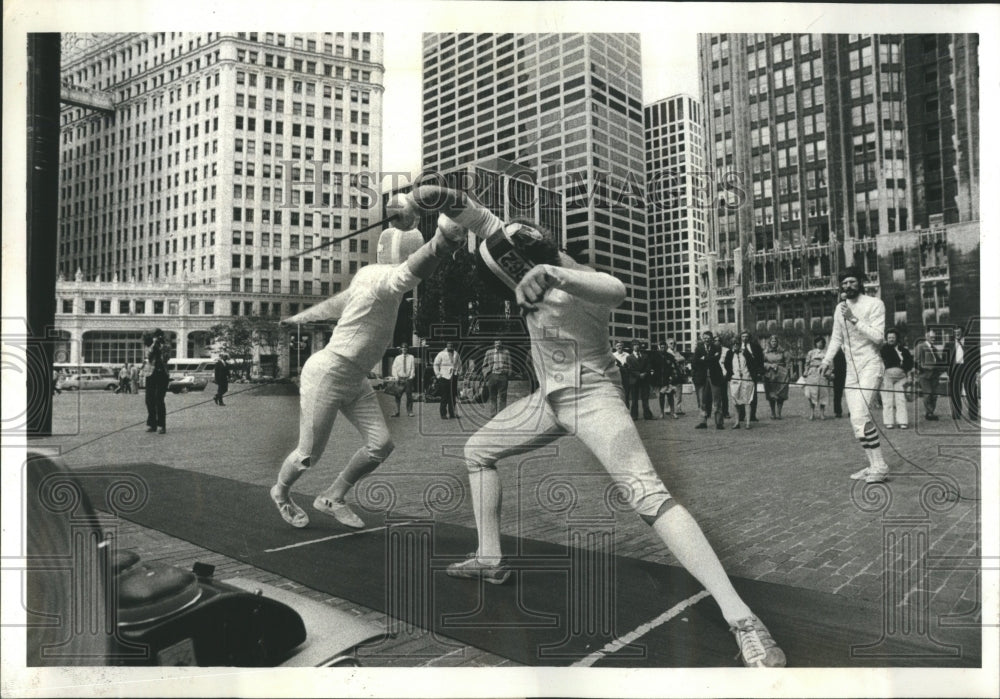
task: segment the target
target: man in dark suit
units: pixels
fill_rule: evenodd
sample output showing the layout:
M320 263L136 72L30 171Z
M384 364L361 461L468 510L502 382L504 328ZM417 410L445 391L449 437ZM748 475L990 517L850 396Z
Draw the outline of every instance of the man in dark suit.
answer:
M229 377L229 366L227 362L228 356L222 353L217 360L214 367L214 381L218 387L216 393L213 398L215 403L220 406L225 406L223 399L224 394L228 391Z
M763 379L764 371L764 360L763 351L759 344L748 331L743 331L740 336L740 348L745 358L753 380L755 384L753 394L750 405L750 422L758 422L756 415L758 400L756 385Z
M939 380L943 372L947 367L947 359L942 348L936 347L936 338L934 329L928 328L924 339L918 341L914 349L914 358L918 379L918 383L924 406L925 414L925 420L936 422L939 418L935 413L939 388Z
M696 425L696 429L706 429L708 415L713 414L716 429L723 429L724 413L723 398L726 392L727 382L723 368L720 362L722 355L722 348L721 341L710 332L706 331L702 335L702 341L696 349L692 362L693 373L697 376L704 371L705 380L702 385L701 412L702 420Z
M978 371L978 349L975 342L966 337L963 328L955 325L953 339L947 348L948 362L948 382L953 418L962 418L962 394L964 389L970 419L978 419L978 407L976 383L976 375Z
M630 411L633 419L638 419L639 405L641 400L643 411L643 418L647 420L654 419L648 403L650 388L650 378L652 367L650 358L646 351L644 343L637 341L632 343L632 354L627 361L627 367L630 385L630 394L631 398Z
M841 348L834 356L832 365L833 381L833 404L835 418L843 417L842 402L846 381L847 366L846 365L846 356Z
M711 332L704 332L696 344L696 345L690 361L691 371L691 376L698 409L702 410L703 393L708 379L707 374L707 365L704 360L707 350L706 348L710 346Z

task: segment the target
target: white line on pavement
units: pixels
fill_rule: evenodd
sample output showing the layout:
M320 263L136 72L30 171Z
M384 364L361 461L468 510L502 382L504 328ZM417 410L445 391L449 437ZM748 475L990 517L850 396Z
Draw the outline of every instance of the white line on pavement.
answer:
M589 667L605 656L616 652L661 625L669 621L688 608L709 595L706 589L678 603L659 616L641 625L629 633L609 643L603 648L574 663L574 667Z
M423 667L428 667L432 666L436 663L444 659L464 652L467 648L463 647L462 648L458 648L441 656L433 658L422 664Z
M373 528L355 531L337 535L333 535L313 540L305 541L281 547L269 549L265 549L265 553L275 552L309 545L326 541L357 535L369 533L393 527L401 526L412 523L414 521L405 521L407 522L396 523Z

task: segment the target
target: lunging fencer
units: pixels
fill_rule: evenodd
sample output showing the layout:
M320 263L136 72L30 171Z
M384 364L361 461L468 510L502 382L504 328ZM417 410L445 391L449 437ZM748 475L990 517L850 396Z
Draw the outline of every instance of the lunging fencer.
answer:
M620 372L610 351L609 332L610 312L625 299L625 286L612 276L581 265L559 251L551 234L532 220L506 223L460 192L424 184L408 196L420 209L441 211L484 240L478 246L477 265L484 280L513 295L525 313L539 389L501 411L468 440L464 452L478 534L478 549L465 560L448 567L448 575L503 584L512 572L503 559L500 542L501 483L496 464L506 457L529 452L568 434L576 434L628 496L633 509L648 523L682 564L714 596L737 639L745 665L757 667L784 667L785 657L764 626L735 591L716 554L693 517L669 493L653 467L623 400ZM531 429L512 429L527 424Z
M358 480L373 471L390 455L394 447L376 395L367 378L368 373L381 359L390 342L403 295L432 274L442 259L450 255L467 241L467 231L443 216L433 238L425 244L418 230L409 230L417 221L412 209L394 208L393 223L400 227L385 229L379 238L376 264L362 267L345 291L286 320L290 324L337 319L337 323L327 346L307 359L301 374L299 437L297 447L285 458L270 494L283 519L294 527L306 527L309 522L308 514L291 499L290 489L302 474L317 463L324 452L337 414L342 413L365 438L365 443L352 457L333 483L313 501L313 507L349 527L364 528L364 523L345 501L346 494Z
M839 349L843 349L846 361L846 379L844 393L854 434L865 450L869 465L849 476L854 480L864 479L869 483L886 481L888 469L881 450L878 432L872 414L872 403L882 383L884 367L880 352L885 330L885 307L881 299L865 294L863 284L868 279L861 268L847 267L838 276L843 299L835 312L830 342L820 368L820 373L827 374Z

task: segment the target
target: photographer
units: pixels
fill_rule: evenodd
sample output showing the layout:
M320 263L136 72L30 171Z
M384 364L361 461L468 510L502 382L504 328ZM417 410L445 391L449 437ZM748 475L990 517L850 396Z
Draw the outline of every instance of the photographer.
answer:
M169 352L163 331L158 328L152 332L144 335L143 340L146 350L146 360L143 372L145 379L145 392L147 411L147 432L153 432L157 431L161 434L165 434L165 418L166 414L165 397L169 382L167 363Z

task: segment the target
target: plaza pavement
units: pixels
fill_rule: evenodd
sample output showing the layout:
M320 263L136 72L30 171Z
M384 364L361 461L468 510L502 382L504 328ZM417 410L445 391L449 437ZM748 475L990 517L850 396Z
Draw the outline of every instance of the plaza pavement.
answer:
M698 430L694 396L686 394L680 420L637 420L638 431L667 487L694 514L731 575L811 589L870 603L899 604L926 594L932 615L951 614L968 623L979 623L980 437L974 426L949 419L915 425L916 429L883 431L883 446L893 474L886 484L872 487L847 479L865 461L846 418L809 421L801 387L793 386L781 421L772 421L763 394L753 430ZM71 468L146 461L267 486L297 439L298 398L245 384L232 384L226 407L214 406L211 391L167 396L167 435L145 433L144 396L68 392L54 398L54 437L34 441L35 446L55 446ZM601 522L613 527L615 554L677 565L647 525L608 497L609 477L578 441L570 436L534 455L502 463L504 533L565 544L569 521ZM486 418L483 406L459 404L459 420L440 420L437 404L416 403L417 417L387 418L397 451L369 479L389 486L394 494L393 514L428 515L460 526L475 526L460 449L469 433ZM366 609L154 530L124 521L116 523L120 546L136 550L145 559L189 568L195 560L215 565L217 579L240 576L294 590L401 633L362 658L365 666L504 666L512 662L470 646L437 657L414 660L415 650L432 646L424 632L397 626L378 611ZM328 486L362 439L341 416L323 458L295 484L295 498L314 518L324 517L310 508L313 497ZM901 530L915 526L927 534L926 556L906 555L884 545ZM271 501L236 504L259 509L262 521L281 523ZM444 484L446 504L429 507L425 496L429 483ZM887 565L909 582L885 599ZM374 512L375 488L357 488L360 505ZM395 408L391 397L379 395L387 417ZM525 390L513 385L511 401Z

